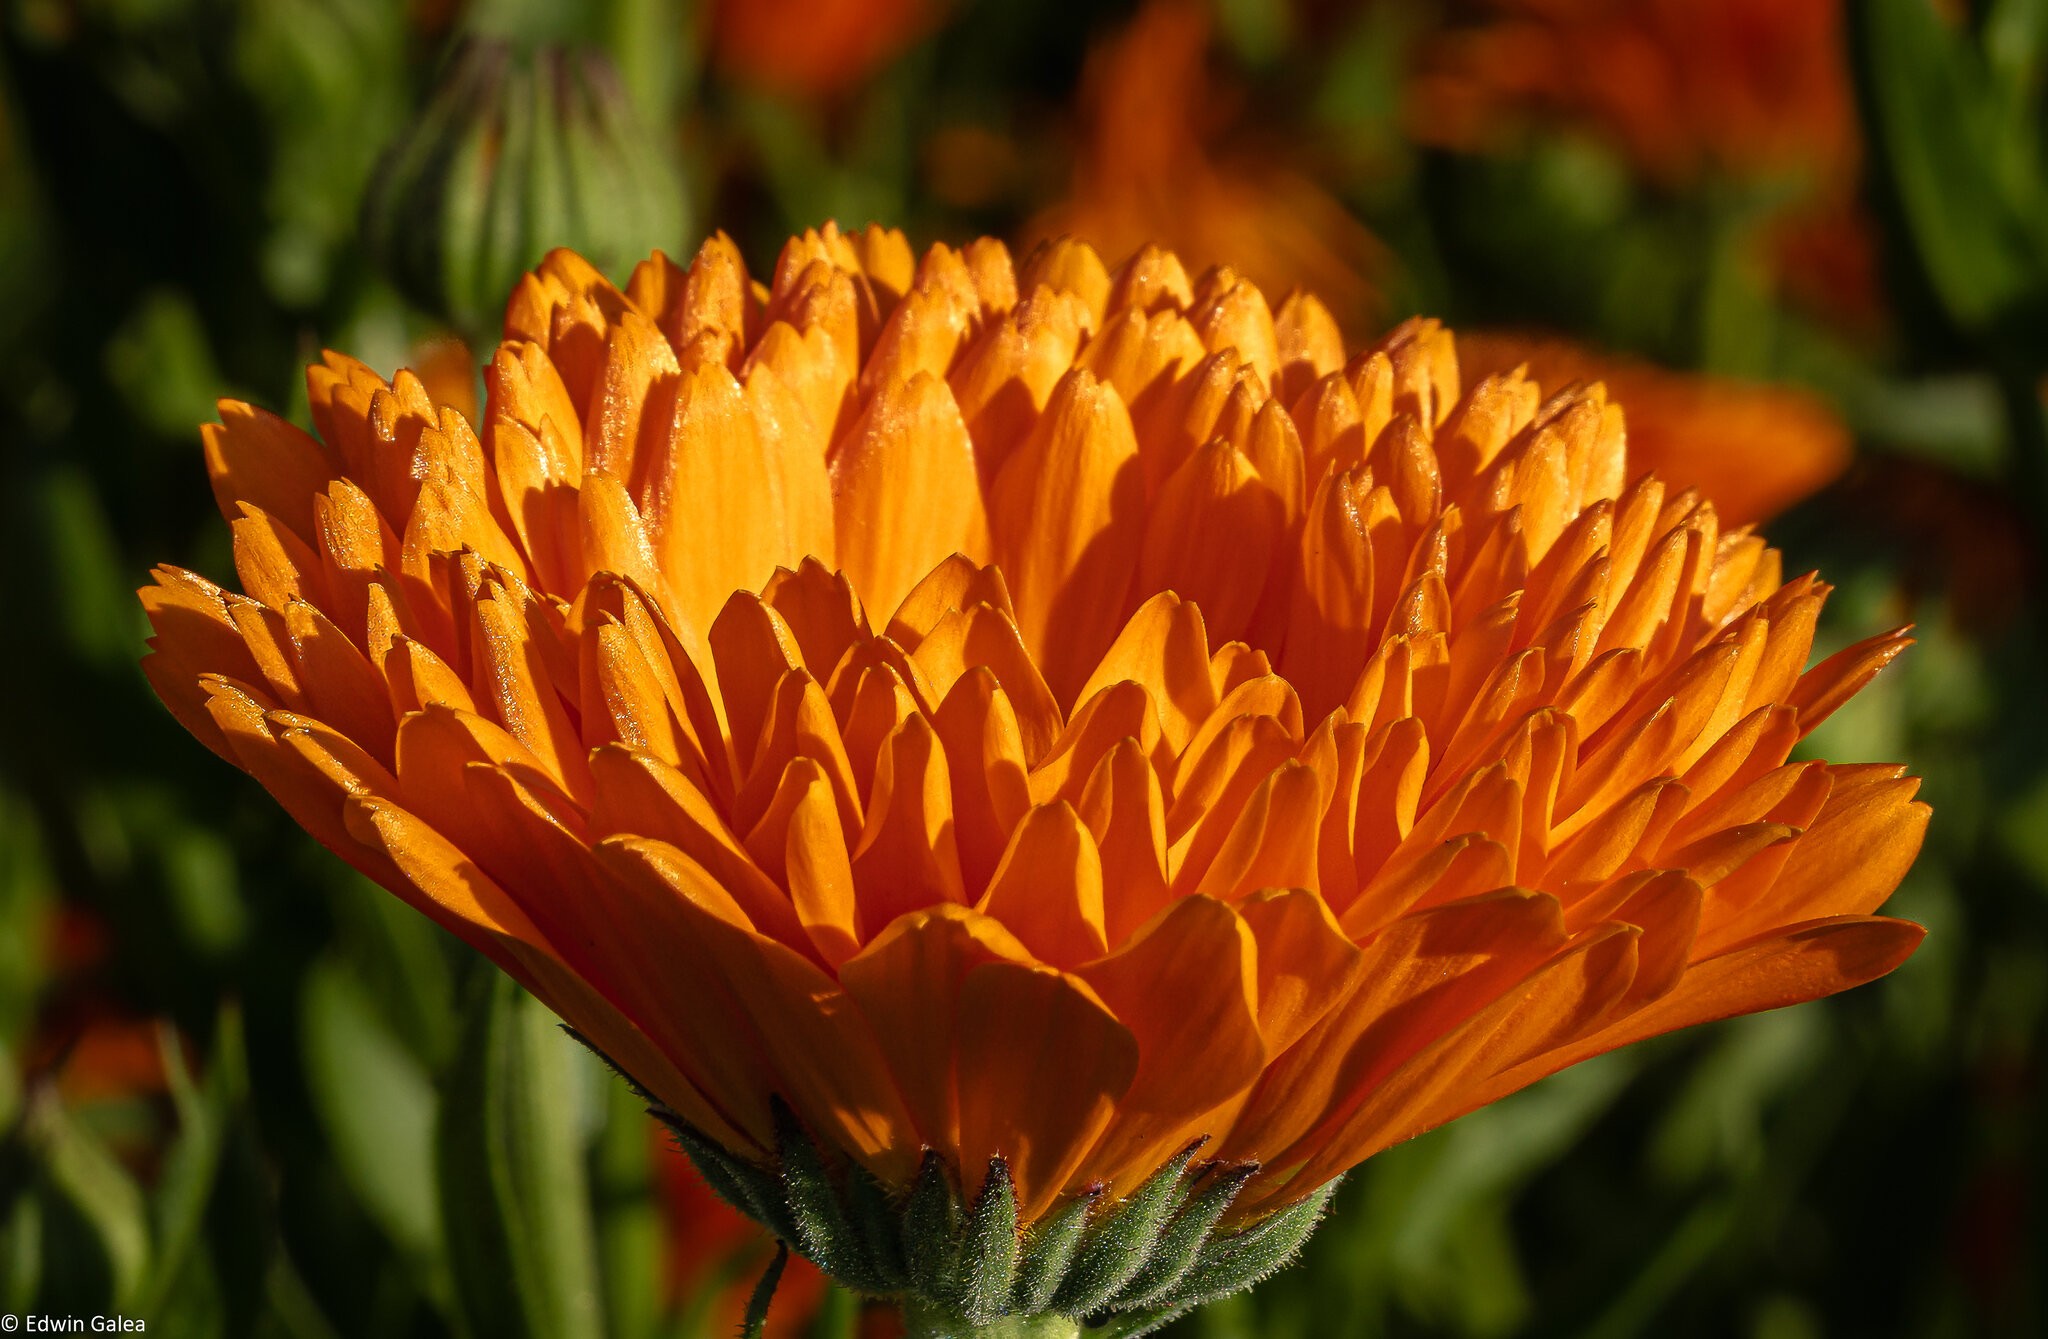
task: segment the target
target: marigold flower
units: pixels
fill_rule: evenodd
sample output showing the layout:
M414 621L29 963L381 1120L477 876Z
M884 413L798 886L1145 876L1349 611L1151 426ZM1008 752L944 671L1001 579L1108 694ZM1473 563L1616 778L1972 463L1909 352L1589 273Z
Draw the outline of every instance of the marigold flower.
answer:
M1850 434L1832 407L1817 396L1796 388L1666 369L1638 359L1596 351L1561 339L1490 333L1456 338L1461 371L1474 378L1525 367L1527 376L1547 388L1598 380L1627 411L1629 457L1635 468L1688 482L1711 502L1724 525L1744 525L1765 520L1833 482L1847 468L1851 455Z
M792 239L763 287L720 235L684 270L655 255L621 292L575 255L556 252L510 298L480 427L334 353L308 373L315 436L232 401L204 440L245 594L167 566L142 594L157 632L145 669L174 714L339 854L496 960L659 1098L738 1199L765 1167L796 1188L753 1201L790 1240L864 1291L957 1299L962 1314L1098 1314L1221 1289L1285 1258L1257 1225L1378 1151L1585 1057L1683 1025L1822 996L1890 971L1923 932L1874 913L1911 864L1928 817L1902 767L1790 761L1792 747L1907 644L1888 632L1806 668L1824 583L1781 579L1778 554L1691 492L1631 468L1621 408L1598 383L1547 393L1519 370L1464 385L1449 332L1416 320L1351 359L1314 297L1269 302L1227 268L1191 279L1172 253L1147 248L1113 272L1085 245L1054 243L1017 269L999 242L913 254L900 233L827 229ZM933 1253L873 1259L844 1244L878 1203L914 1217L952 1184L996 1291L931 1276ZM1101 1222L1165 1226L1128 1260L1079 1231Z

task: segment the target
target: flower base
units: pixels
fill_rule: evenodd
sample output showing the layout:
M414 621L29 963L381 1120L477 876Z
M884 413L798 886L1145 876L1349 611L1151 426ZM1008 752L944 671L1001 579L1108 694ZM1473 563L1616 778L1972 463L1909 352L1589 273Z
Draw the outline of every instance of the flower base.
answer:
M1184 1150L1126 1197L1112 1201L1099 1191L1074 1196L1030 1225L1021 1224L1008 1163L993 1157L980 1184L965 1195L952 1169L931 1151L907 1193L884 1188L860 1167L822 1148L778 1101L778 1165L767 1169L735 1156L657 1102L652 1106L714 1191L852 1293L900 1305L910 1339L1076 1339L1085 1332L1100 1339L1126 1339L1151 1332L1204 1302L1242 1290L1291 1263L1323 1214L1337 1183L1324 1184L1298 1203L1249 1223L1225 1224L1226 1212L1258 1169L1257 1163L1194 1162L1200 1141ZM757 1297L755 1311L764 1315L774 1284L772 1271Z

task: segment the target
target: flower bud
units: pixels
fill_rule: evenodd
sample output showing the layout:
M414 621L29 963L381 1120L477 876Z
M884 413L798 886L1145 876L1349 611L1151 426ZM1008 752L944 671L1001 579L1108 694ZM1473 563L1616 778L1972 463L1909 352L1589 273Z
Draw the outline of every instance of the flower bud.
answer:
M369 252L410 298L473 336L494 330L505 294L551 249L571 247L604 271L617 268L685 235L687 203L679 172L661 135L639 119L610 60L596 49L547 44L529 48L501 41L470 38L455 50L425 108L387 151L366 202L363 224Z

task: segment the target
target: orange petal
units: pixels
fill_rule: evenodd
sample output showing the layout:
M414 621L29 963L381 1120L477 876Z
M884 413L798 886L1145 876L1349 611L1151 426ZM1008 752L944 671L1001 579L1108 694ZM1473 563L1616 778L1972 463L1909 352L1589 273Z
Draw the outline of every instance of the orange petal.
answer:
M1153 596L1133 614L1076 698L1085 703L1113 684L1127 680L1140 684L1151 696L1167 746L1177 755L1187 748L1195 730L1210 718L1217 705L1217 690L1210 672L1208 639L1201 610L1167 590Z
M404 884L392 890L470 941L678 1113L729 1148L766 1154L773 1144L765 1122L751 1130L730 1121L674 1063L585 980L563 964L525 914L477 866L439 834L405 810L379 800L362 798L348 804L348 830L367 846L384 854L404 874Z
M745 395L727 368L716 363L700 363L681 372L674 394L672 418L648 438L654 457L635 478L635 495L686 623L706 627L733 592L759 590L780 563L797 561L785 539L785 515L776 495L781 460L770 458Z
M1078 810L1095 838L1101 861L1105 896L1104 917L1108 943L1122 943L1169 900L1164 799L1157 775L1136 738L1126 737L1117 741L1097 764L1082 795Z
M955 551L980 561L989 546L972 444L947 384L922 373L909 381L884 385L831 459L840 561L867 607L894 609L928 571Z
M990 961L1030 962L1029 952L999 923L964 906L940 904L900 917L839 968L840 983L867 1016L924 1143L946 1149L957 1149L960 1137L959 1108L954 1079L956 1037L964 982L971 969Z
M1636 932L1630 927L1614 927L1588 937L1553 958L1385 1079L1339 1128L1334 1130L1286 1187L1291 1196L1318 1185L1374 1153L1483 1105L1491 1077L1523 1060L1579 1038L1599 1023L1627 990L1636 969Z
M976 909L1000 921L1041 961L1056 967L1071 968L1106 953L1103 872L1094 837L1068 804L1057 802L1031 808L1016 826L1007 849Z
M816 950L828 966L836 968L858 950L857 906L850 861L833 787L816 760L800 756L791 760L782 775L782 781L759 822L747 837L746 846L765 873L786 887L797 915Z
M934 693L944 696L970 669L987 668L994 673L1014 709L1025 757L1041 757L1049 750L1064 724L1058 707L1027 651L1013 622L999 609L978 603L968 608L951 610L920 642L912 658L925 674Z
M1365 946L1354 992L1269 1067L1219 1156L1236 1159L1255 1157L1272 1167L1287 1159L1290 1149L1312 1150L1321 1146L1318 1128L1334 1129L1396 1069L1497 998L1565 946L1559 904L1549 896L1508 889L1403 917Z
M777 687L790 672L800 669L803 659L793 633L777 612L758 597L744 590L730 593L709 632L709 644L714 661L733 748L743 772L751 767Z
M964 354L949 379L974 446L979 473L984 483L991 479L1037 421L1060 378L1070 369L1081 341L1093 320L1081 299L1069 293L1039 287L1012 312L992 324Z
M1113 388L1078 370L1063 381L1033 432L1004 465L991 490L989 505L997 555L1018 597L1018 626L1057 696L1069 701L1120 630L1142 539L1143 488L1129 416Z
M944 747L953 790L954 834L961 864L964 890L973 897L985 888L1008 845L1011 833L1031 804L1027 763L1016 715L993 673L983 667L963 674L934 715L932 724Z
M1050 968L996 960L974 967L965 976L960 995L956 1064L960 1118L959 1167L984 1167L996 1154L1005 1157L1015 1182L1021 1220L1028 1223L1043 1213L1082 1166L1137 1071L1138 1048L1130 1033L1082 981Z
M1257 1022L1258 949L1251 931L1229 906L1200 896L1181 899L1114 954L1078 972L1138 1041L1138 1070L1090 1164L1090 1172L1125 1190L1197 1134L1223 1132L1201 1128L1207 1113L1251 1085L1268 1057Z
M1257 942L1258 982L1258 1026L1268 1056L1280 1055L1351 993L1362 967L1363 955L1342 931L1331 911L1317 894L1304 889L1265 889L1238 902L1235 908Z
M217 407L221 421L201 428L208 471L220 511L231 521L242 515L241 504L248 503L276 517L303 540L310 543L316 535L312 507L339 468L320 442L278 416L238 401L222 400Z
M621 835L650 837L676 848L715 877L748 926L805 954L812 953L812 942L787 894L753 863L753 858L706 798L677 771L648 754L613 745L593 751L590 759L595 788L589 825L594 836Z
M1589 1057L1677 1029L1822 998L1881 977L1900 965L1919 945L1926 931L1912 922L1869 916L1838 916L1795 925L1690 966L1675 988L1593 1033L1503 1072L1475 1094L1480 1102L1490 1101Z
M1140 590L1172 590L1201 607L1209 627L1220 640L1243 637L1267 582L1268 568L1280 540L1283 510L1250 461L1228 443L1219 439L1195 451L1163 484L1147 519L1138 572ZM1227 544L1217 542L1219 536L1230 536Z
M868 635L867 617L846 575L808 557L793 571L779 571L764 588L761 596L781 617L799 646L804 666L821 681L831 674L852 643Z
M154 634L149 641L151 651L141 664L152 686L178 721L209 747L231 761L235 759L206 705L209 696L200 684L200 675L209 673L244 682L256 682L263 677L229 611L222 589L194 574L168 565L152 569L153 584L138 591Z
M941 902L963 902L964 892L959 859L954 840L949 779L945 755L933 730L922 715L912 715L892 732L880 751L866 824L854 852L854 876L860 893L862 928L871 935L902 914Z
M663 974L686 977L700 973L722 986L739 1009L713 1016L729 1028L737 1022L750 1034L773 1075L749 1094L762 1106L771 1091L786 1095L798 1116L825 1140L865 1164L887 1183L905 1183L914 1171L915 1128L892 1084L873 1030L864 1015L830 977L786 947L733 924L714 909L720 894L712 877L680 853L657 842L622 837L605 842L599 852L633 906L623 924L641 926L648 941L689 966L679 973L671 963ZM721 1045L740 1051L729 1035Z
M993 566L981 566L956 553L942 560L919 580L892 615L885 634L907 651L915 652L925 637L948 613L984 603L1014 620L1014 607L1001 571Z

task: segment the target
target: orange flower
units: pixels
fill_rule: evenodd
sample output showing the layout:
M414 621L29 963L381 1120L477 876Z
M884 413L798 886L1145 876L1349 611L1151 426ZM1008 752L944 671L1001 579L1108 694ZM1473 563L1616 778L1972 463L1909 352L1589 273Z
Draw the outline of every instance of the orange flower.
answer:
M1534 381L1549 388L1598 380L1628 412L1628 450L1635 467L1693 484L1713 504L1724 524L1746 525L1767 519L1837 479L1850 462L1849 433L1832 408L1818 397L1798 389L1669 370L1626 356L1604 354L1558 339L1498 334L1467 335L1457 337L1460 368L1473 377L1507 373L1519 364Z
M711 7L712 45L718 65L732 75L786 93L821 98L842 92L871 75L936 25L945 5L938 0L720 0Z
M1516 372L1464 385L1448 331L1413 321L1348 362L1327 310L1306 296L1280 308L1226 269L1192 282L1172 254L1146 249L1112 274L1085 245L1054 244L1016 271L999 242L913 255L900 233L827 229L791 240L764 289L720 235L683 271L656 255L621 293L575 256L557 251L511 297L480 429L338 354L308 373L317 437L232 401L205 442L246 595L167 566L142 594L157 632L145 669L174 714L347 860L494 958L706 1137L757 1166L777 1162L776 1096L818 1141L900 1191L932 1148L972 1187L1000 1155L1027 1226L1080 1195L1124 1195L1201 1135L1227 1164L1259 1163L1230 1221L1288 1206L1371 1154L1586 1057L1675 1027L1821 996L1890 971L1923 932L1873 914L1912 862L1928 815L1901 767L1787 761L1794 745L1906 645L1887 633L1805 668L1825 584L1780 578L1778 555L1690 492L1630 468L1620 407L1596 384L1550 395Z
M1228 91L1215 87L1209 73L1209 7L1189 0L1151 0L1121 33L1090 56L1083 93L1083 131L1070 198L1034 219L1026 233L1034 240L1073 234L1108 254L1123 255L1152 242L1173 249L1194 269L1225 262L1270 293L1306 288L1323 299L1347 326L1363 323L1372 310L1379 244L1340 202L1266 146L1218 147L1218 106L1230 103Z
M1572 122L1610 138L1648 174L1665 182L1693 178L1710 167L1745 172L1813 171L1852 176L1859 151L1839 0L1474 0L1460 7L1470 21L1456 22L1425 46L1410 92L1410 125L1418 138L1459 148L1482 148L1531 120Z

